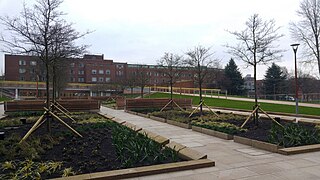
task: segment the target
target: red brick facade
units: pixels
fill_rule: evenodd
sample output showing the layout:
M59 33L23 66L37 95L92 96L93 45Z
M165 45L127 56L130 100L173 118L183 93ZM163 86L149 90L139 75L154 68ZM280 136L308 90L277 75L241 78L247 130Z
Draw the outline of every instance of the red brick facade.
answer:
M148 80L147 85L168 85L168 79L158 66L154 65L143 65L122 63L104 59L103 55L84 55L84 58L76 58L66 59L66 77L68 82L79 83L101 84L111 82L116 82L122 79L130 79L138 72L144 72L146 77ZM12 81L37 81L37 77L41 81L45 81L45 73L43 64L37 57L16 55L5 55L5 80ZM187 87L193 86L189 83L193 81L194 73L192 68L184 68L183 73L181 73L178 81L188 81Z

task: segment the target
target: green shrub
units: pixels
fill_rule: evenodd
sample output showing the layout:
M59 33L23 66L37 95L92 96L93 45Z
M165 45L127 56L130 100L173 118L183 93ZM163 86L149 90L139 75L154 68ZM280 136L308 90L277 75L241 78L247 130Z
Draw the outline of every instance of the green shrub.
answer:
M116 124L113 127L112 133L113 137L112 140L117 152L118 158L121 162L123 167L127 168L131 167L135 164L142 164L147 163L145 164L156 163L163 163L169 159L173 161L177 161L178 160L177 156L177 152L174 151L168 148L164 148L158 143L148 138L144 135L133 131L125 126L120 126Z
M41 111L20 111L18 112L12 112L8 114L8 117L23 117L36 116L40 116L45 112Z
M237 134L237 133L246 131L246 129L241 128L235 125L228 123L223 122L207 121L209 122L203 121L192 121L191 125L198 126L204 128L210 129L221 132L233 135Z
M274 123L273 123L270 131L269 140L270 143L276 144L280 146L287 147L292 147L306 145L315 144L320 143L320 133L319 129L315 128L308 128L304 126L297 123L287 123L283 128L278 125Z

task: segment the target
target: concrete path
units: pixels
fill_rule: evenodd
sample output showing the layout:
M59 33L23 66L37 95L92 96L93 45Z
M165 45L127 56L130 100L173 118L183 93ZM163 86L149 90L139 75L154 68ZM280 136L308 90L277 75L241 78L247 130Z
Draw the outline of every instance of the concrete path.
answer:
M170 173L146 176L131 179L142 180L168 179L183 180L203 180L222 179L227 180L231 179L252 180L285 180L283 179L298 180L316 180L320 179L320 152L308 153L298 155L286 156L257 149L231 141L221 139L174 126L138 116L126 113L122 110L117 110L101 107L100 111L105 114L109 114L113 116L129 122L143 128L168 138L172 141L180 143L200 152L208 155L208 158L216 162L216 166L214 167L183 171Z

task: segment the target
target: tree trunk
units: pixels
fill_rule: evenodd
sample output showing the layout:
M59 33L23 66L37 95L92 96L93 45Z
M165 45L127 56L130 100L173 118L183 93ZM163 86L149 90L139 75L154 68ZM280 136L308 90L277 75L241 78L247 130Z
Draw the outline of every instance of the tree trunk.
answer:
M144 86L141 86L141 98L143 98L143 94Z
M202 94L202 82L199 81L199 92L200 90L199 94L200 98L200 103L199 101L200 105L200 116L204 115L203 114L203 108L202 101L203 103Z
M46 100L46 108L49 109L50 109L50 91L49 87L50 89L49 82L49 66L47 62L46 65L46 97L47 95ZM47 130L49 133L50 135L51 133L51 123L50 116L47 112L46 116L47 126Z
M171 89L170 95L171 109L172 111L173 109L173 101L172 103L173 97L173 83L171 79L170 84L170 91Z
M257 93L257 86L256 75L257 77L256 72L256 66L257 66L255 62L254 67L254 87L255 101L255 105L253 109L254 109L258 106ZM258 125L258 110L257 110L254 116L254 122L257 127Z

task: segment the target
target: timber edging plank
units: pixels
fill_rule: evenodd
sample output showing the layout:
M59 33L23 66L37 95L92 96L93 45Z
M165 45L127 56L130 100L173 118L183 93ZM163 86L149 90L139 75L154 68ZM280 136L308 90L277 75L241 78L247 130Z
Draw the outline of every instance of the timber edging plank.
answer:
M208 159L201 159L199 160L184 161L182 162L172 163L156 165L139 167L135 168L124 169L111 171L100 172L80 175L72 176L64 178L57 178L60 179L84 179L105 180L109 180L117 179L130 178L156 174L172 172L186 170L191 170L200 168L209 167L215 166L215 162Z
M281 154L288 155L298 154L301 153L305 153L319 151L320 149L320 144L315 144L311 145L308 145L295 147L285 148L280 149L277 151Z

